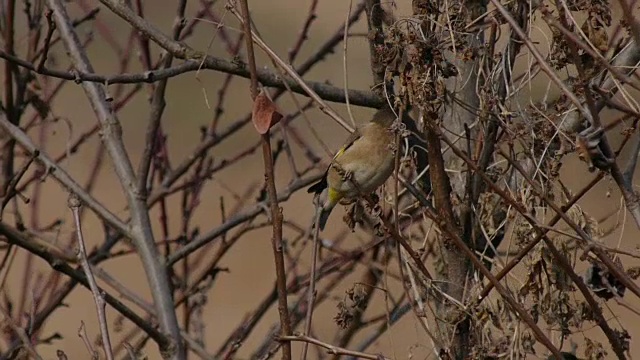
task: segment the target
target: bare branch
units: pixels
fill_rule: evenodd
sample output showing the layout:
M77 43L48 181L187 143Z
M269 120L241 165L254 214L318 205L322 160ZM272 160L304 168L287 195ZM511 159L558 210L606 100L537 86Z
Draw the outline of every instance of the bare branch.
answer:
M83 82L82 86L102 127L102 137L128 202L131 218L133 240L143 263L157 310L162 330L170 334L174 342L173 347L161 349L165 358L181 358L184 353L177 320L173 305L171 289L165 268L161 264L155 247L153 235L145 201L141 199L136 188L137 183L131 163L122 141L120 124L107 101L104 89L97 83ZM49 7L53 10L56 24L72 62L77 70L88 73L94 73L93 69L79 41L61 0L48 0Z
M0 125L23 147L31 154L37 154L37 159L46 169L45 173L49 174L59 182L64 187L70 191L78 195L83 202L105 221L119 232L129 238L133 237L128 226L119 219L83 189L82 186L75 182L72 177L47 156L38 150L26 134L17 127L9 122L4 112L0 111Z
M350 356L357 358L369 359L376 360L390 360L390 359L381 355L377 355L367 354L362 352L350 350L334 346L311 337L304 335L294 335L292 336L282 336L278 339L283 342L291 342L296 341L308 343L316 345L327 349L329 354L337 355Z
M38 242L31 241L15 229L5 224L0 222L0 232L9 242L27 250L31 253L45 260L53 269L66 275L81 284L89 290L90 286L84 274L81 270L75 269L66 264L65 258L59 258L55 251L51 251L46 247L41 246ZM120 301L107 293L104 293L105 301L120 313L149 335L152 339L158 343L160 347L166 347L170 344L171 339L167 337L146 320L139 316ZM59 307L59 303L54 306Z
M95 280L91 266L88 261L85 243L82 231L79 209L81 205L78 197L74 194L69 194L68 204L72 211L76 229L76 234L78 242L78 257L89 285L96 307L100 328L102 339L102 343L106 358L109 360L114 360L107 322L105 309L106 305L104 298L104 293L98 286Z
M384 10L382 9L380 0L366 0L366 7L369 44L371 67L373 78L373 83L374 93L384 98L388 90L392 90L392 87L385 83L385 67L381 58L384 44L383 22Z
M281 335L286 336L290 335L292 331L291 327L288 304L286 287L287 275L284 262L282 228L283 218L282 209L279 205L275 181L274 160L271 148L270 130L272 123L267 124L266 132L260 134L262 144L266 186L269 206L270 206L270 220L272 224L272 244L276 274L276 281L278 297L278 310L280 318ZM251 18L248 5L248 0L240 0L242 14L241 18L244 31L251 78L250 95L255 105L258 95L258 81L253 43L255 36L251 26ZM282 349L282 360L290 360L292 357L290 344L285 344ZM234 8L230 10L237 16L238 15ZM253 119L254 125L259 120ZM254 112L253 117L259 116Z

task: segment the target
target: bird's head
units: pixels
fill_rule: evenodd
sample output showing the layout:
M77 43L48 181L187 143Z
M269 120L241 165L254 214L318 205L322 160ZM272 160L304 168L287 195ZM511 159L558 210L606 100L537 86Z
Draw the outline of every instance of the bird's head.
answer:
M387 106L385 106L374 114L373 118L371 121L385 127L389 127L395 121L397 117L393 110Z

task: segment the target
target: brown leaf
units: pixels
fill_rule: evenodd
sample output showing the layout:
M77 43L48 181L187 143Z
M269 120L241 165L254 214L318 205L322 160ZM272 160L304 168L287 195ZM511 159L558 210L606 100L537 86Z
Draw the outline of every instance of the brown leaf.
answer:
M270 128L276 124L281 120L282 116L278 111L273 102L261 91L254 101L252 113L252 120L255 127L259 134L264 134L268 132Z

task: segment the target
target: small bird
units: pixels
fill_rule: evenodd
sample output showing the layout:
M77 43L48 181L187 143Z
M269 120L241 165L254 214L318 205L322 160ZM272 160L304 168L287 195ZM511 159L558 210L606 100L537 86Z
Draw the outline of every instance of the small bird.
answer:
M371 193L384 183L392 173L394 169L395 159L394 143L395 137L394 131L390 128L397 117L388 106L375 113L371 121L358 127L355 132L350 135L345 144L336 154L321 180L307 189L307 193L319 194L322 207L318 224L320 229L324 230L328 217L335 206L343 200L351 200L359 196Z

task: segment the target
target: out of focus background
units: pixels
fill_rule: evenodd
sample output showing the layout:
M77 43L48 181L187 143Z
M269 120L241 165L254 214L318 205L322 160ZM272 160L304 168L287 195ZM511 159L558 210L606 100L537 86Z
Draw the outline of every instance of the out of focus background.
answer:
M208 159L221 168L204 181L198 195L177 192L152 208L151 218L162 255L167 241L174 250L182 245L181 238L209 232L237 214L254 208L262 195L264 172L260 138L249 121L236 129L237 124L250 114L249 80L206 69L174 77L168 82L161 128L166 140L162 162L169 167L157 171L171 171L194 153L203 140L203 134L214 122L217 134L232 133L210 149ZM237 228L218 238L189 257L198 263L188 270L197 273L217 254L222 243L239 234L237 241L218 261L209 287L199 289L200 297L190 325L202 348L213 355L237 329L274 291L275 273L271 242L272 231L263 212L251 221L248 229ZM100 144L100 132L90 132L98 122L80 85L67 81L50 104L51 110L47 119L35 118L27 132L42 152L53 158L70 154L57 163L106 207L122 219L128 219L127 202L108 156ZM344 25L349 13L355 9L358 1L311 1L273 0L248 2L255 27L264 41L284 60L298 39L313 3L315 17L293 65L301 64ZM273 129L273 147L285 136L290 149L280 152L276 167L276 186L280 192L298 178L293 169L306 177L319 174L349 133L314 106L290 121L286 135L279 126ZM131 53L126 73L145 72L138 38L132 40L130 26L95 0L66 2L67 11L76 19L95 8L101 9L94 19L76 27L82 41L90 40L85 49L96 73L106 75L123 72L122 54ZM68 278L51 276L53 270L45 261L21 249L2 247L0 253L11 262L0 270L2 306L10 312L17 325L28 329L32 315L43 309L53 286L64 284ZM20 222L60 248L75 247L73 217L67 205L68 193L51 176L32 182L23 195L37 201L11 201L4 211L2 221L13 226ZM38 333L38 338L56 337L35 347L44 359L53 359L61 348L70 359L87 358L88 352L77 331L83 323L92 342L99 334L94 301L88 288L75 287ZM634 256L622 256L625 269L638 265L638 230L628 216L615 183L607 176L578 203L590 218L600 220L604 243ZM303 77L307 81L325 82L342 88L346 79L351 89L369 90L372 84L366 21L363 16L350 30L346 47L341 42ZM195 21L194 32L184 41L195 49L232 62L228 49L236 44L242 26L225 7L225 1L214 1L208 13L202 13L204 1L187 1L186 21ZM432 344L411 310L382 333L365 351L396 359L435 358ZM287 265L307 273L310 266L309 230L314 211L311 194L298 190L281 204L286 224L283 236L288 243ZM330 343L341 330L335 319L348 290L358 286L369 265L363 256L348 275L339 279L314 314L312 336ZM126 148L136 169L144 149L152 86L144 83L118 112ZM119 255L97 266L122 286L148 302L152 301L141 263L124 242L111 250ZM377 328L386 322L378 316L391 316L391 304L403 295L396 262L389 262L363 318ZM323 248L322 259L363 247L371 241L371 236L358 228L352 233L342 219L344 207L338 206L321 238L328 243L336 242L335 253ZM634 341L640 334L636 310L640 305L630 292L623 299L600 302L613 327L624 326L631 337L630 355L640 351ZM272 302L263 318L230 358L245 359L255 355L258 347L267 344L273 326L278 324L277 305ZM175 19L175 0L144 1L144 18L169 35ZM568 191L575 193L594 178L576 156L570 156L560 168L562 182ZM135 345L143 336L107 305L107 316L114 345L125 340ZM522 99L530 98L532 103L560 96L544 75L538 75L519 93ZM102 222L87 208L81 223L89 251L105 241ZM24 59L30 39L23 9L27 2L17 2L15 55ZM61 41L50 48L46 67L65 70L70 63ZM582 327L573 336L579 357L584 354L585 338L608 343L600 330ZM297 112L294 97L301 107L309 98L285 93L276 103L284 116ZM399 20L410 16L412 10L409 0L383 3ZM537 44L550 44L549 28L535 21L530 34ZM111 84L107 87L116 104L138 85ZM517 268L504 282L515 289L523 285L528 270ZM34 90L48 97L60 80L37 74L43 90ZM358 123L367 121L374 110L352 105L353 116ZM161 358L156 345L150 341L140 349L150 359ZM273 63L256 47L258 67L274 70ZM517 73L523 74L530 70L531 56L518 57ZM104 288L143 315L147 315L101 279ZM614 148L619 145L623 132L616 128L608 134ZM349 345L355 347L367 339L372 332L358 333ZM350 117L344 104L329 103L345 120ZM500 249L507 261L514 245L505 240ZM161 50L151 44L151 63L156 63ZM84 134L90 134L76 150L69 146ZM306 292L300 291L289 298L289 304L296 304ZM193 212L185 222L184 203L193 205ZM30 107L25 114L23 125L37 113ZM324 350L310 349L311 356L327 356ZM548 354L536 346L538 353L530 358L543 358ZM301 345L294 343L294 358L300 357ZM315 165L309 157L309 150L322 161ZM222 113L215 119L223 88ZM180 261L175 266L176 274L185 274ZM0 342L0 352L8 351L10 343ZM244 39L239 46L241 58L245 56ZM571 343L555 344L569 352ZM176 185L188 182L189 171ZM623 152L619 161L625 162L630 154ZM19 166L29 157L21 156L15 166ZM580 263L575 269L580 274L586 267ZM621 14L614 3L614 19ZM24 179L36 174L30 169ZM612 116L604 110L603 120ZM122 349L117 358L126 357ZM601 358L613 358L612 352Z

